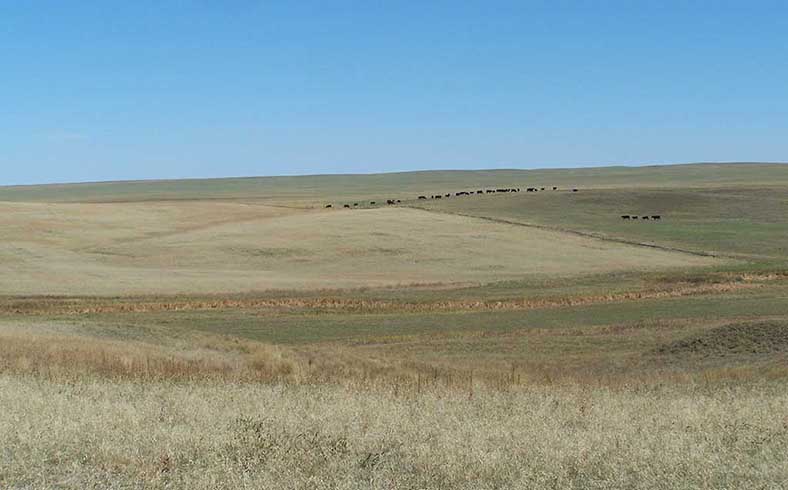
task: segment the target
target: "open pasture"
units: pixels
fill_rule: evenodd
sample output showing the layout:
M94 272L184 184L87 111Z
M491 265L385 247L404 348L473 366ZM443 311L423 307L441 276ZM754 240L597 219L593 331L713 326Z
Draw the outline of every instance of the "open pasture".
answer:
M599 237L618 239L722 256L784 263L788 253L788 186L773 185L706 188L610 189L591 188L575 193L546 191L426 201L419 202L419 206L433 211L501 220L552 229L576 231ZM624 220L621 215L661 215L660 221Z
M666 189L788 185L788 169L779 164L749 163L745 164L703 164L563 169L448 171L429 171L379 174L298 176L113 182L0 187L0 201L33 202L127 202L177 200L250 200L306 207L319 207L330 202L340 206L345 203L376 201L383 204L388 199L415 200L417 196L500 187L531 187L558 186L562 189L574 188L617 189L626 190L656 188Z
M786 413L788 368L787 165L693 165L689 166L545 171L438 172L398 175L71 185L0 189L0 435L0 487L231 488L778 488L788 479ZM488 187L552 186L560 190L416 200L417 195ZM325 205L403 197L403 204L324 209ZM624 221L621 214L661 214L660 222Z
M258 292L275 289L304 290L431 284L459 285L518 279L528 275L567 276L630 270L652 270L712 265L712 259L476 219L401 207L347 211L329 210L299 210L247 203L183 201L171 202L76 204L0 203L0 224L6 233L0 249L0 295L121 295Z

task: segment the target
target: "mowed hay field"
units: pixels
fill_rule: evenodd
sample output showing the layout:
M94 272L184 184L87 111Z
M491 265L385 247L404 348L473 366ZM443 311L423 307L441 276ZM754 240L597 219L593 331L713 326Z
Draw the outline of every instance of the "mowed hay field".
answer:
M0 188L0 488L788 488L788 269L788 166L757 164L533 171L436 172L384 175L117 183ZM557 185L559 190L417 200L417 196L485 188ZM661 214L660 222L623 222L620 214ZM380 205L387 199L402 199L398 206Z

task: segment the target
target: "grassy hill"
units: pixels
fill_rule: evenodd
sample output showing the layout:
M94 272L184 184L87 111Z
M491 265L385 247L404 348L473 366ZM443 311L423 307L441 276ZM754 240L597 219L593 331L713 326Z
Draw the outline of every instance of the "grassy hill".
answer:
M699 164L675 166L562 170L451 172L109 183L0 188L0 435L0 488L174 488L771 488L788 479L788 432L783 415L788 409L788 164ZM415 196L491 187L553 187L560 190L417 200ZM622 220L621 214L663 216L660 221ZM385 197L404 200L395 207L379 203Z
M419 195L475 188L506 186L520 187L556 185L563 187L602 188L685 188L746 185L788 185L788 165L756 163L734 164L709 164L698 164L632 167L610 167L566 169L519 170L435 171L363 175L330 175L308 176L113 182L0 187L0 201L53 202L109 202L196 199L249 199L317 206L326 201L380 200L388 198L413 199Z

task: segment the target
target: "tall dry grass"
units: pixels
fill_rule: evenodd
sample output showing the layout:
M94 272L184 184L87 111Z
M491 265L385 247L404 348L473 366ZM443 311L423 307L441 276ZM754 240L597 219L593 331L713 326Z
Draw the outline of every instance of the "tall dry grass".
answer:
M418 396L397 394L391 389L360 389L327 385L256 384L209 381L179 383L90 380L66 384L25 376L0 375L0 435L0 488L326 488L349 489L376 488L467 489L496 488L781 488L788 480L788 389L783 385L764 385L712 391L685 387L620 390L575 386L523 387L507 392L480 390L471 397L459 391L424 391Z
M359 386L392 386L404 392L432 386L454 387L467 385L471 375L465 368L437 367L400 359L369 358L345 346L333 345L286 347L226 336L197 334L177 339L164 337L157 339L157 343L99 338L77 333L41 332L26 328L14 328L4 325L0 330L0 374L31 376L40 379L57 382L79 382L88 379L143 382L166 381L184 382L193 381L215 381L248 383L321 384L326 383ZM498 372L490 379L497 379ZM477 376L477 383L484 378Z
M533 364L498 373L367 358L338 346L285 348L220 336L160 340L159 344L85 337L74 334L5 328L0 333L0 486L4 488L335 488L339 489L396 488L446 489L517 488L781 488L788 480L788 391L783 370L777 381L755 381L756 371L750 367L698 377L676 375L608 382L592 373L583 381L556 378Z
M49 380L77 380L87 377L115 380L155 381L160 380L182 381L208 379L269 382L285 379L294 374L297 361L280 348L258 343L246 343L235 351L221 348L222 340L213 340L204 346L199 343L183 348L132 341L117 341L74 335L62 335L50 333L37 334L21 331L0 331L0 373L30 375Z

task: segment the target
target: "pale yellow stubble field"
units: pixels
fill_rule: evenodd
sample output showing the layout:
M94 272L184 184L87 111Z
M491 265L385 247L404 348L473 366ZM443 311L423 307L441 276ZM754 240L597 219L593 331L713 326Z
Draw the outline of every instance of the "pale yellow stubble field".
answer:
M208 201L77 204L0 203L0 295L113 295L244 292L277 289L314 289L421 284L465 284L514 279L537 274L565 276L623 270L649 270L707 265L711 259L477 219L405 208L353 209L296 209L249 203Z

